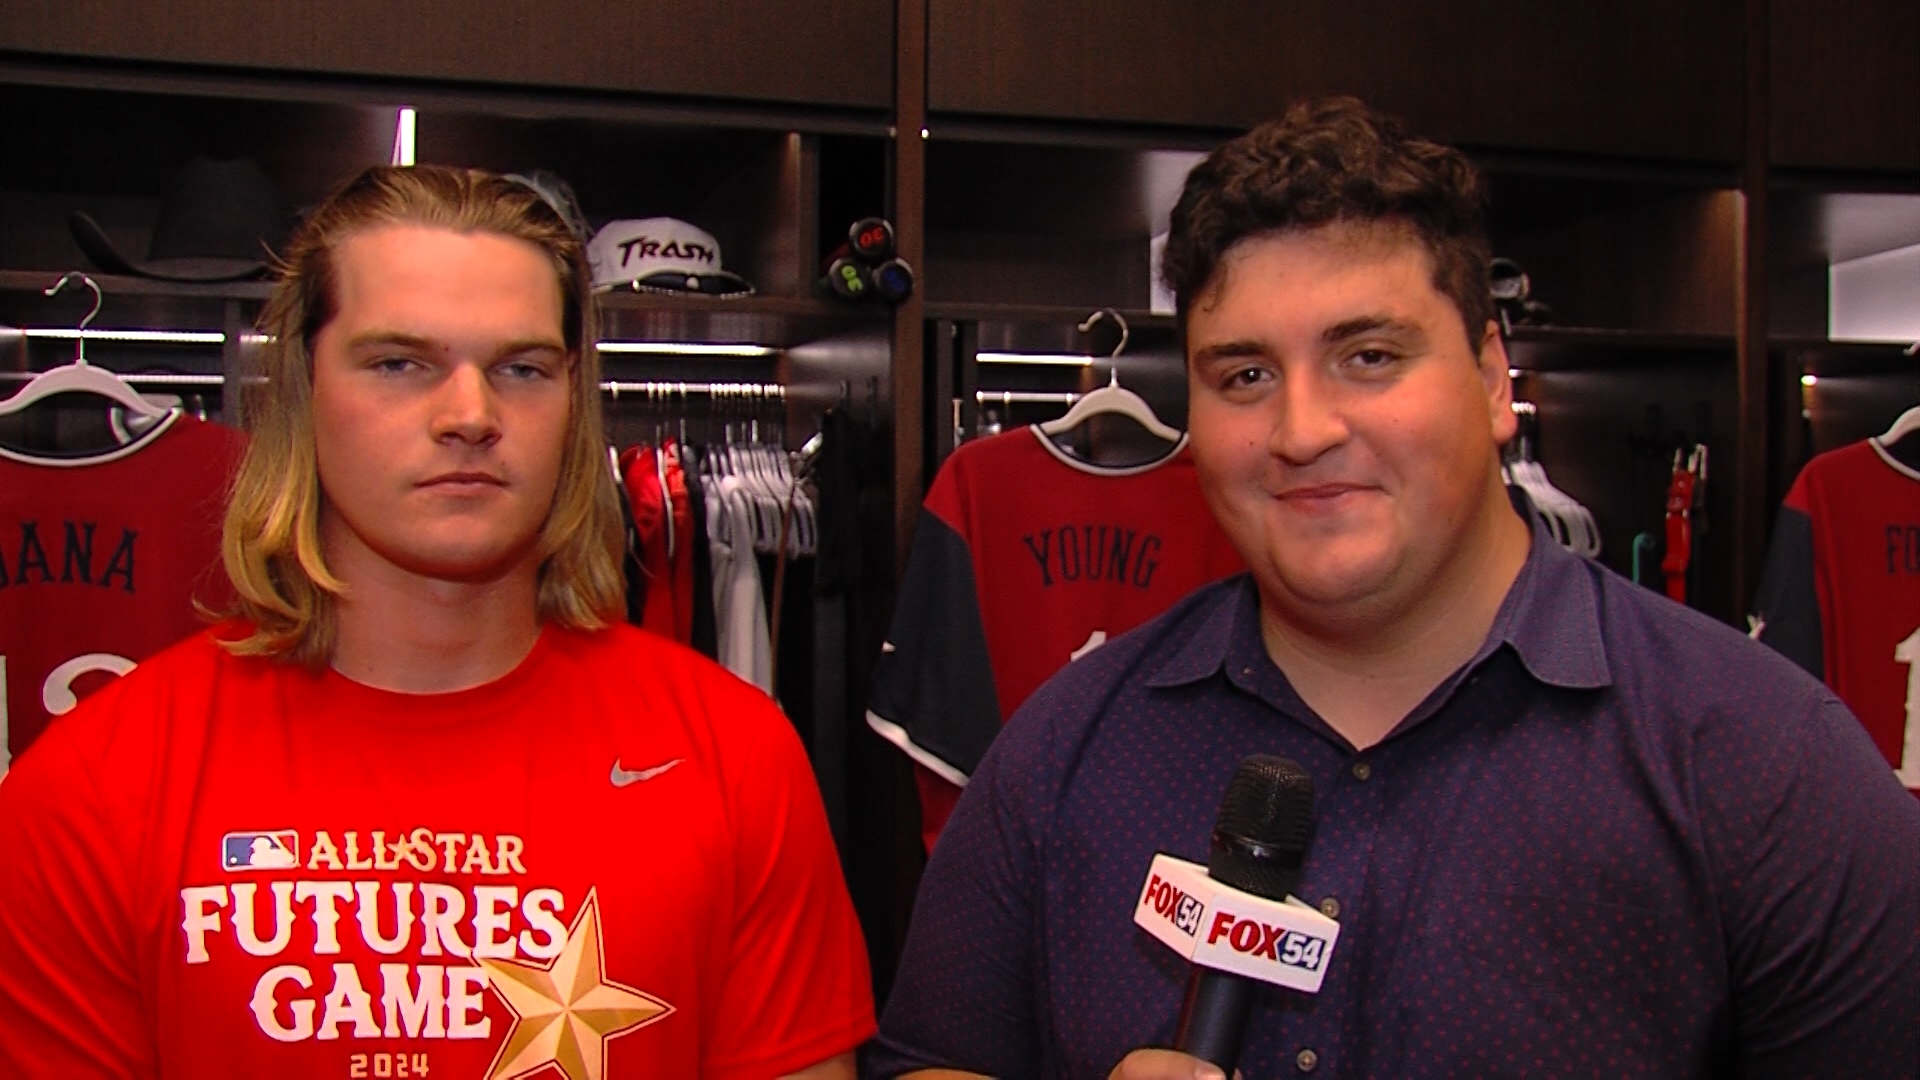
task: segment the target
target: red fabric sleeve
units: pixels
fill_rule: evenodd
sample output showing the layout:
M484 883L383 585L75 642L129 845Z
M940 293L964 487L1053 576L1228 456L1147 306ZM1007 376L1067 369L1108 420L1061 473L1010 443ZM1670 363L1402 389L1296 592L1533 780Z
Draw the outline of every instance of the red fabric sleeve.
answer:
M760 692L741 682L713 710L736 726L729 741L734 749L724 782L735 829L735 928L714 1028L702 1041L714 1055L703 1065L703 1077L765 1078L794 1072L851 1050L873 1034L876 1026L864 940L851 904L813 775L801 744L789 721Z
M921 834L925 851L930 852L957 805L962 789L938 776L925 766L914 762L914 777L921 804Z
M157 1067L146 1006L140 996L134 933L129 923L125 830L108 824L93 780L56 724L0 783L0 1076L36 1077L153 1076Z

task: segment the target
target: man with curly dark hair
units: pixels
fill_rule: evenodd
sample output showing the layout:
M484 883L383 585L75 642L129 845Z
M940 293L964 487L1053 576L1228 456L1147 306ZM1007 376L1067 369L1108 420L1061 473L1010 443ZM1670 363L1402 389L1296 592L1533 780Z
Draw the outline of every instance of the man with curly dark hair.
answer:
M1920 813L1844 706L1798 669L1732 630L1561 550L1502 485L1499 449L1514 433L1508 360L1490 302L1482 185L1468 160L1349 99L1311 102L1217 150L1192 172L1174 213L1164 263L1186 345L1192 452L1209 505L1250 568L1070 666L1023 705L976 771L930 863L871 1069L876 1075L1219 1078L1220 1067L1162 1048L1173 1044L1188 968L1130 920L1156 851L1204 863L1221 790L1244 755L1277 753L1302 765L1317 790L1317 823L1296 895L1341 926L1318 994L1265 990L1255 999L1240 1060L1248 1076L1914 1076L1920 1063Z

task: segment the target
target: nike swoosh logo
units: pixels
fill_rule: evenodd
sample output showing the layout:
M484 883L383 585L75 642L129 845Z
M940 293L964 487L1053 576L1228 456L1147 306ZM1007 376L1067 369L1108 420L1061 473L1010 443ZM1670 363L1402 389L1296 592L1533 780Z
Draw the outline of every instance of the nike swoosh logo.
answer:
M654 767L638 770L627 770L622 767L617 757L610 774L610 779L613 786L622 787L652 779L668 771L682 763L684 759L676 758Z

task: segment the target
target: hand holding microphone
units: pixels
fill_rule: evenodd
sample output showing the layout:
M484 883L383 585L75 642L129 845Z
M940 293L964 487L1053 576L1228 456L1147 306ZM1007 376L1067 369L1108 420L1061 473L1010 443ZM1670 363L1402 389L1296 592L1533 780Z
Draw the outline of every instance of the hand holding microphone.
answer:
M1338 938L1339 924L1288 895L1297 886L1313 826L1313 790L1310 776L1294 761L1256 754L1242 761L1229 784L1214 829L1207 867L1162 854L1155 857L1135 913L1135 922L1194 964L1176 1035L1176 1049L1232 1073L1237 1062L1258 982L1317 994ZM1183 1075L1154 1072L1120 1072L1115 1076ZM1127 1069L1146 1055L1135 1054L1121 1064ZM1147 1061L1141 1067L1160 1068L1161 1064Z
M1181 1052L1169 1050L1147 1049L1134 1051L1119 1063L1109 1075L1108 1080L1227 1080L1226 1075L1216 1066ZM1241 1080L1241 1074L1236 1070L1233 1074L1233 1080Z

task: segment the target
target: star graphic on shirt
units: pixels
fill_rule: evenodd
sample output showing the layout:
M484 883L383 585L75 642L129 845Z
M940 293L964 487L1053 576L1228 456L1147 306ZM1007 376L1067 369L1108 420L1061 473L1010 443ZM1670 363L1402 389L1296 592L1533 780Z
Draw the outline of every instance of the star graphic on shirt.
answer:
M516 1017L488 1073L488 1080L522 1077L554 1064L571 1080L602 1080L606 1070L606 1041L664 1018L673 1011L672 1005L637 990L606 979L595 892L590 890L569 931L561 953L546 966L506 959L479 958L492 987Z

